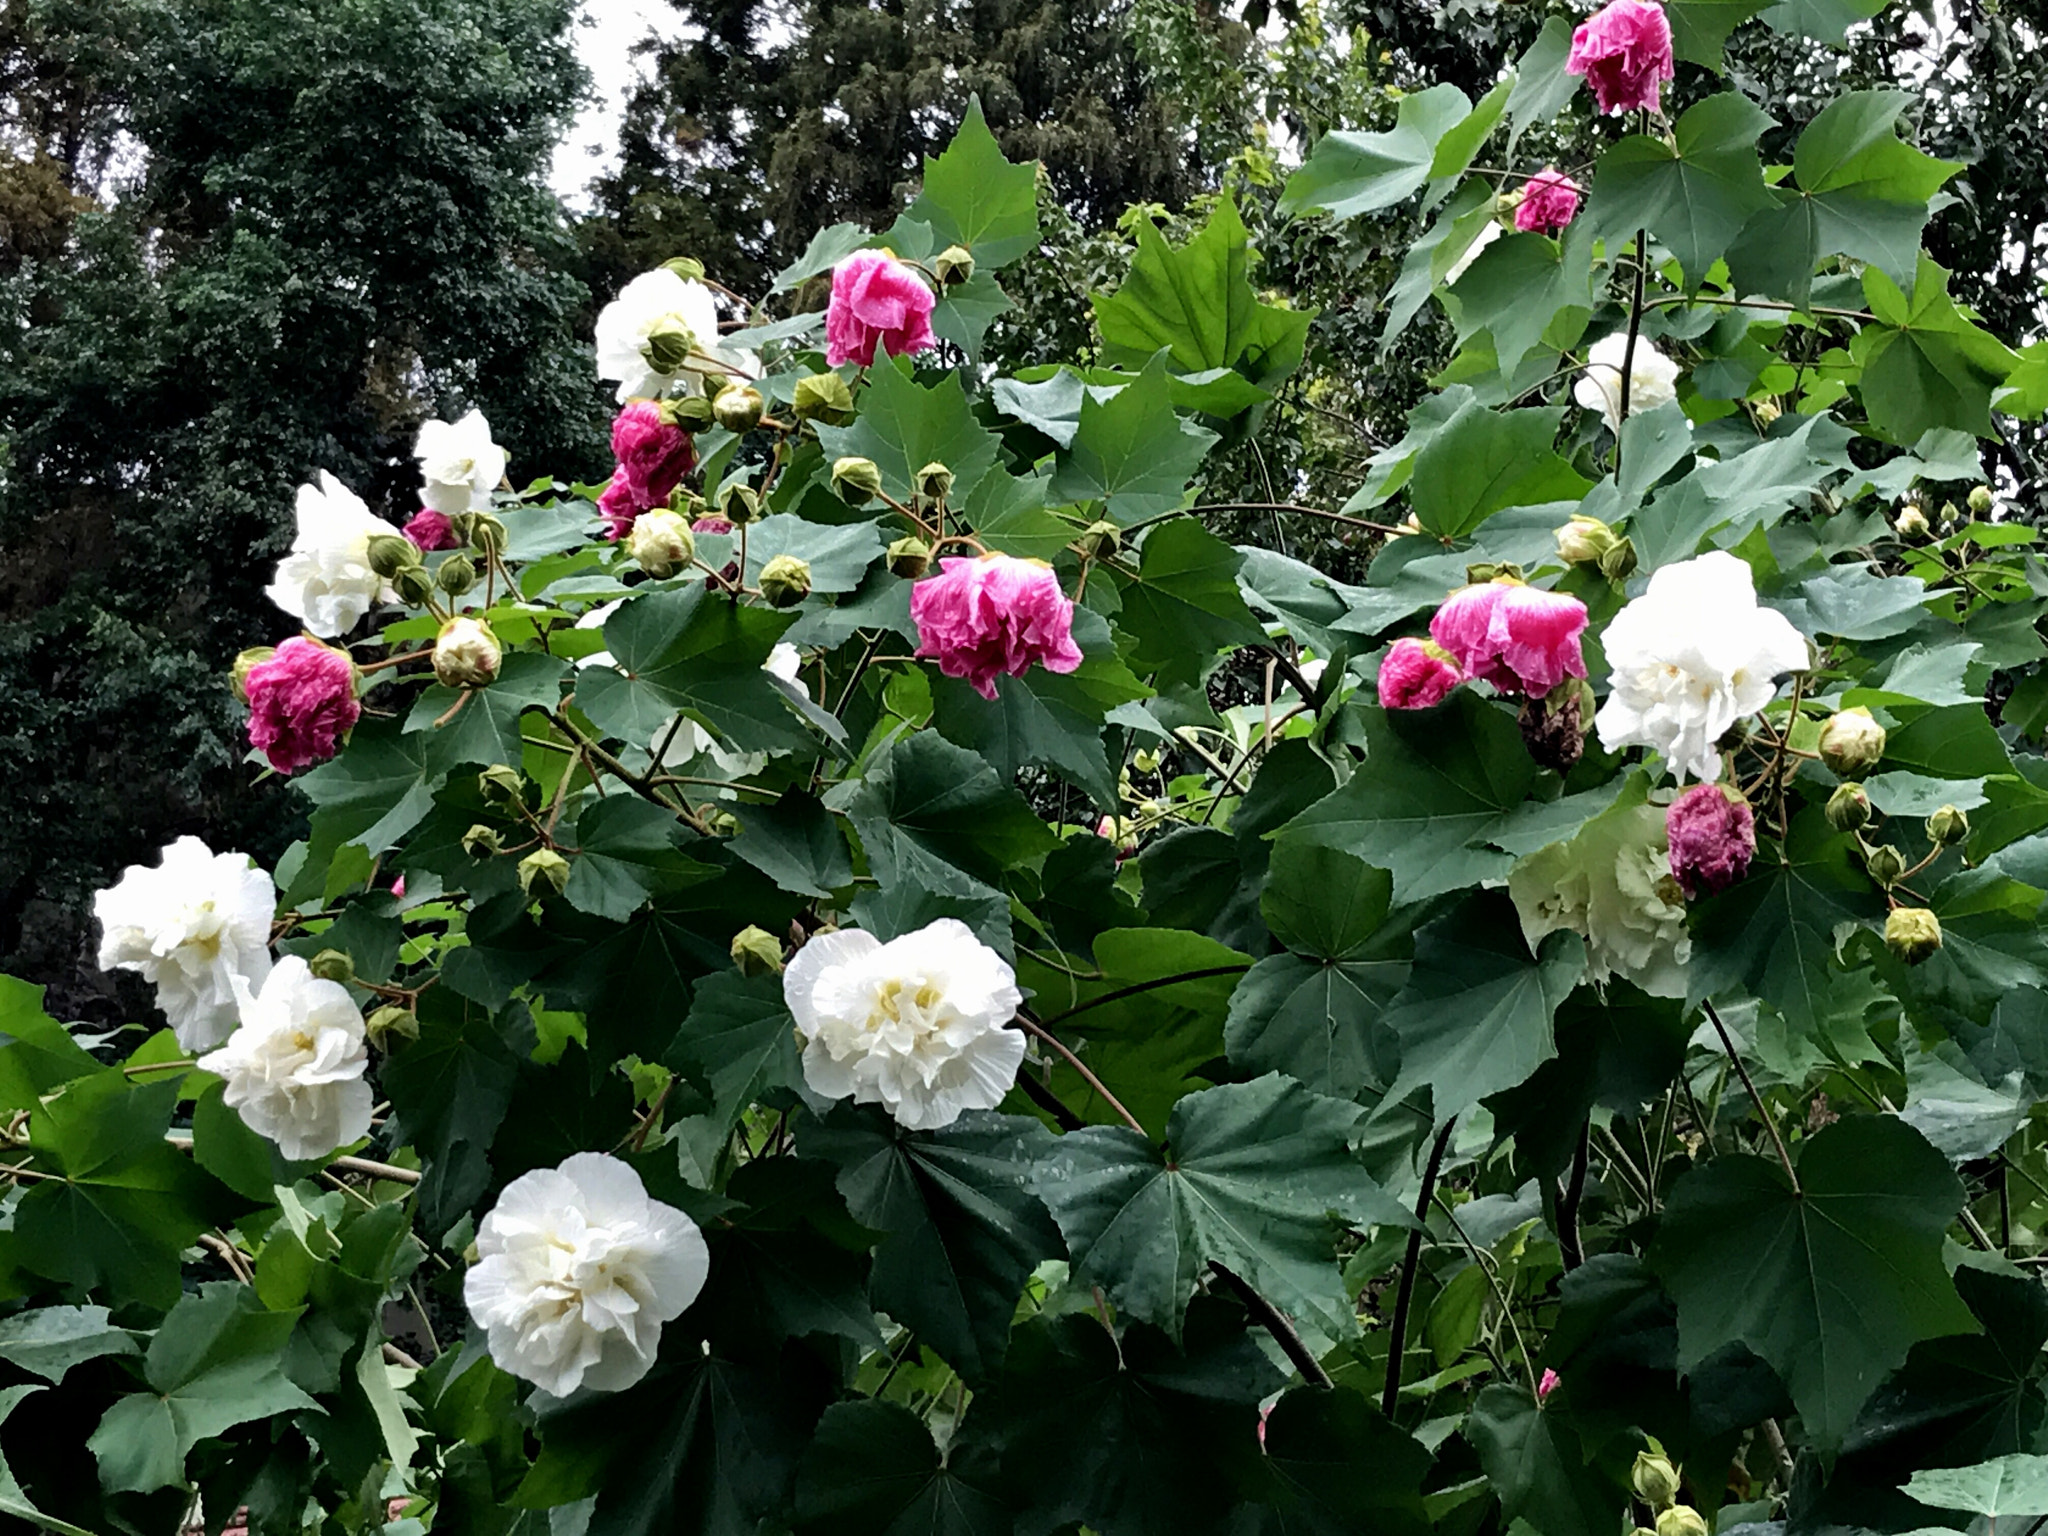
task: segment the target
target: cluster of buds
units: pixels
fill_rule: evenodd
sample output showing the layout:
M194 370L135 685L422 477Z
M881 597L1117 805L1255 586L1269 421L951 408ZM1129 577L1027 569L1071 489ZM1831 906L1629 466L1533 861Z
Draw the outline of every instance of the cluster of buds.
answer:
M1637 569L1638 556L1631 540L1617 533L1605 522L1588 514L1576 513L1557 530L1555 537L1559 555L1566 563L1597 569L1609 582L1620 583Z
M1655 1511L1654 1528L1637 1527L1635 1536L1709 1536L1710 1528L1696 1508L1677 1502L1683 1484L1680 1471L1662 1452L1662 1447L1652 1440L1652 1449L1639 1453L1631 1471L1631 1482L1636 1494Z

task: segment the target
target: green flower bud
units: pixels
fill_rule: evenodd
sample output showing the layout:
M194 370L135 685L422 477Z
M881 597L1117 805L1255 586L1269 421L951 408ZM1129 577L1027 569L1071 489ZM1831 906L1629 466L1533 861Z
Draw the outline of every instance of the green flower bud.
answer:
M694 557L694 538L688 525L678 513L665 509L655 509L643 513L636 519L625 541L627 553L649 576L664 580Z
M1987 516L1993 509L1994 501L1992 492L1988 486L1981 484L1972 488L1968 495L1967 504L1971 513L1978 517Z
M711 425L715 418L714 403L704 395L691 395L663 400L658 407L665 424L679 427L688 432L700 431Z
M1085 528L1076 543L1082 554L1091 561L1107 559L1117 553L1121 546L1121 533L1114 523L1098 520Z
M472 825L463 835L460 841L463 849L470 858L480 861L503 851L503 841L499 832L488 824L478 823Z
M764 412L764 403L760 392L748 383L728 383L717 395L712 404L713 416L719 426L736 434L744 434L758 426Z
M1901 508L1894 519L1894 529L1900 538L1915 541L1926 538L1930 531L1929 521L1919 507L1909 503Z
M1942 948L1942 935L1939 920L1933 912L1924 908L1898 907L1889 912L1885 927L1885 942L1891 953L1910 965L1918 965Z
M975 274L975 259L968 250L958 245L952 245L940 252L933 260L933 272L942 286L951 286L966 282Z
M1867 794L1859 784L1845 782L1835 790L1827 803L1825 812L1828 822L1838 831L1853 832L1868 824L1873 813Z
M1904 858L1896 847L1886 844L1869 850L1866 855L1866 867L1871 878L1881 886L1890 887L1902 876L1906 867Z
M502 648L490 628L480 620L467 616L457 616L443 622L431 656L436 680L447 687L482 688L495 681L502 664Z
M479 512L470 515L467 536L469 542L478 552L487 556L503 551L506 543L507 531L502 521L492 513Z
M737 817L729 811L712 811L705 815L705 824L708 831L714 836L729 837L736 835L741 829L741 825Z
M735 965L744 976L763 976L781 973L784 963L782 945L774 936L758 926L750 925L736 934L731 943L730 952Z
M419 1039L420 1029L417 1015L409 1009L395 1005L385 1005L371 1012L366 1022L366 1030L370 1043L387 1055L402 1044Z
M653 371L660 374L671 375L681 372L698 349L698 339L691 327L678 316L671 314L657 322L642 344L641 351Z
M759 578L759 589L772 606L779 608L792 607L800 603L809 595L812 585L812 573L809 563L793 555L783 554L772 558L762 568Z
M536 883L559 894L565 890L570 877L571 867L568 860L552 849L543 848L533 851L520 861L516 871L521 892L532 897Z
M882 489L882 478L878 466L870 459L852 456L838 458L833 464L830 478L835 493L850 506L859 507L874 499Z
M1568 564L1597 566L1603 556L1621 542L1620 536L1605 522L1588 514L1578 513L1557 529L1554 535L1559 556Z
M478 776L478 791L487 802L509 806L524 802L524 778L519 770L508 765L498 764L481 771Z
M1637 569L1638 555L1631 539L1623 537L1598 560L1598 567L1604 577L1616 584L1625 580Z
M473 589L478 579L477 569L473 561L466 556L458 553L449 555L438 567L434 575L435 585L450 596L460 597Z
M432 576L422 566L401 570L391 581L402 602L411 607L424 607L435 588Z
M761 511L760 495L753 486L743 483L733 483L720 492L719 515L736 525L749 524L759 519Z
M1887 733L1866 707L1858 706L1839 711L1824 722L1819 734L1818 749L1822 761L1834 774L1846 779L1860 779L1873 770L1882 759L1886 748Z
M896 540L889 545L887 551L888 567L892 573L902 578L914 580L924 576L929 569L933 552L930 545L913 535Z
M703 263L695 257L679 256L668 259L661 264L662 268L674 273L686 281L701 282L706 274Z
M1675 1504L1659 1512L1656 1522L1656 1536L1710 1536L1710 1528L1698 1511L1687 1505Z
M1945 528L1951 528L1960 521L1961 514L1954 502L1950 501L1943 504L1940 515L1942 523Z
M914 485L917 496L928 501L943 502L951 494L954 484L954 475L946 465L935 461L927 464L918 471L914 479Z
M372 571L387 580L396 577L401 570L418 567L423 563L420 548L400 533L374 535L368 540L367 559Z
M1148 774L1157 772L1160 766L1161 758L1159 752L1149 749L1140 749L1132 754L1132 766L1139 772Z
M275 654L275 647L262 646L245 649L237 655L232 666L230 677L231 687L237 699L247 703L247 681L250 673L255 667L272 659Z
M316 978L346 984L354 979L355 972L351 957L347 952L328 947L316 953L308 963L309 972Z
M1681 1487L1680 1473L1670 1460L1662 1454L1645 1451L1638 1454L1631 1470L1631 1482L1637 1496L1656 1509L1663 1510L1674 1504Z
M1961 842L1969 836L1970 825L1966 814L1954 805L1943 805L1927 818L1925 828L1929 840L1939 846L1947 847Z
M834 372L806 376L798 380L793 390L792 413L799 421L819 421L828 425L843 426L851 422L855 414L851 391L845 380Z

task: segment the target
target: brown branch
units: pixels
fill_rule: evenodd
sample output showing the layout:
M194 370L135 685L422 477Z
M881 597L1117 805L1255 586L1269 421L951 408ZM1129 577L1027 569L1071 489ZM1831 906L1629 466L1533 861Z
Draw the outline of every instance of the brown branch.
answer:
M1392 1320L1390 1349L1382 1398L1383 1415L1393 1420L1399 1395L1406 1336L1416 1274L1419 1267L1426 1220L1438 1176L1458 1119L1454 1115L1441 1128L1429 1154L1417 1207L1417 1226L1409 1233Z
M1795 1197L1803 1193L1782 1135L1739 1055L1729 1033L1710 1000L1703 1002L1703 1009L1723 1043L1725 1051L1749 1094L1770 1135Z
M1144 1127L1087 1066L1062 1042L1045 1028L1020 1010L1014 1021L1029 1033L1058 1052L1109 1105L1115 1110L1128 1126L1142 1136L1146 1135Z
M1209 1267L1241 1300L1250 1314L1267 1330L1305 1380L1320 1388L1332 1388L1334 1383L1286 1317L1245 1280L1219 1262L1211 1259Z

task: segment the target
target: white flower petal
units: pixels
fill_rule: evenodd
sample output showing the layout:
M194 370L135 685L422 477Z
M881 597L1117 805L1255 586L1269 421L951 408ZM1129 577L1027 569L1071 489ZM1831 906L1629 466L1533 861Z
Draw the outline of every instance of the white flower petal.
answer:
M225 1079L223 1099L253 1130L275 1142L286 1158L297 1161L323 1157L369 1133L374 1099L364 1075L368 1062L365 1025L343 985L314 977L303 957L288 956L276 964L258 991L242 990L240 1025L221 1048L201 1057L198 1066Z

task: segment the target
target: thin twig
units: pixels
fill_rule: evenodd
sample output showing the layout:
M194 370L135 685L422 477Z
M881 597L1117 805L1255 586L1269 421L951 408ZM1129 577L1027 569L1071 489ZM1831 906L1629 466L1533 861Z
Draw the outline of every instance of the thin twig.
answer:
M1094 1008L1157 989L1185 982L1219 976L1241 974L1251 968L1248 962L1199 969L1132 984L1098 996L1042 1022L1049 1027Z
M1417 1225L1409 1234L1393 1313L1387 1371L1382 1397L1383 1413L1390 1421L1394 1416L1399 1394L1406 1335L1416 1273L1419 1266L1426 1221L1437 1179L1457 1121L1455 1114L1441 1128L1432 1146L1425 1169L1417 1209Z
M1802 1190L1786 1145L1775 1121L1741 1060L1730 1035L1710 1000L1703 1003L1704 1011L1720 1037L1727 1055L1748 1092L1769 1133L1795 1196L1802 1195Z
M1124 1121L1132 1129L1142 1136L1146 1135L1144 1127L1087 1066L1062 1042L1042 1026L1020 1011L1013 1020L1033 1036L1051 1047L1062 1056Z
M1340 512L1292 502L1227 502L1202 504L1188 509L1191 514L1216 511L1282 511L1298 513L1361 528L1391 537L1398 537L1409 534L1411 530L1376 522Z
M1239 1298L1255 1319L1263 1325L1305 1380L1319 1388L1332 1388L1334 1383L1286 1317L1246 1281L1218 1261L1210 1260L1209 1267Z
M423 1176L420 1171L386 1163L352 1156L340 1156L330 1160L328 1166L362 1174L376 1178L413 1185L419 1184Z
M1538 1392L1539 1380L1508 1298L1502 1289L1494 1271L1492 1256L1479 1248L1462 1226L1453 1207L1438 1194L1434 1202L1465 1245L1487 1280L1493 1295L1514 1336L1524 1367L1528 1386L1533 1396Z

